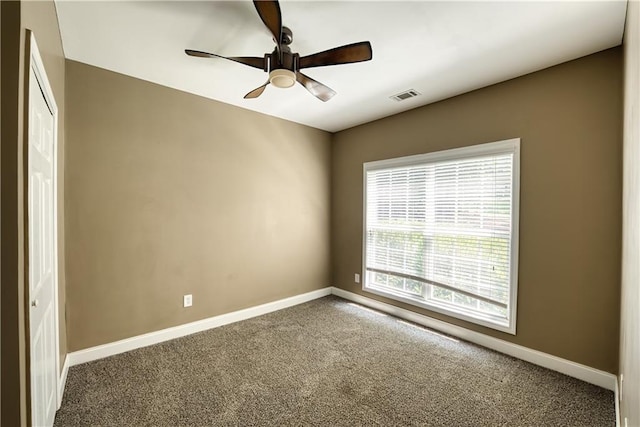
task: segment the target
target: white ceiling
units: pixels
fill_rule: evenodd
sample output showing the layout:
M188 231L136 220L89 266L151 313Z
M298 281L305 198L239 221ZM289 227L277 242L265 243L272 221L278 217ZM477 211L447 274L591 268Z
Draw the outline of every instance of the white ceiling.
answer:
M270 115L334 132L522 75L621 44L627 1L466 2L281 1L283 23L293 30L294 40L290 48L302 56L353 42L370 40L373 48L373 60L361 63L309 69L304 72L339 93L325 104L298 85L288 90L269 86L260 99L244 100L244 94L267 81L267 74L259 70L221 59L192 58L184 54L185 47L228 56L260 56L273 50L271 36L260 20L251 1L159 1L76 1L56 0L65 54L67 58ZM422 95L398 103L389 96L413 88Z

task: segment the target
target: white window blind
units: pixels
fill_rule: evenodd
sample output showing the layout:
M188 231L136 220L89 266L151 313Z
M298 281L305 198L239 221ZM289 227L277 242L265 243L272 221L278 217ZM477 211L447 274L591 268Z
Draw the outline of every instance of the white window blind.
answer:
M453 312L459 317L468 317L508 328L512 326L512 293L515 289L514 243L514 195L518 194L514 185L519 181L514 173L519 144L511 140L407 158L407 162L397 159L365 165L366 234L365 241L365 289L382 291L399 298L438 307L440 311Z

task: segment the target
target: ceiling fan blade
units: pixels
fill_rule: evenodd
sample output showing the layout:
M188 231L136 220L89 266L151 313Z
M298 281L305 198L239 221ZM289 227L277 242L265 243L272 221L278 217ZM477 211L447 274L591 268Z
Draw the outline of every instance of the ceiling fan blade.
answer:
M269 85L270 81L267 81L266 83L259 87L251 91L244 96L244 99L251 99L259 97L264 91L267 85Z
M266 70L265 57L225 57L220 55L199 51L187 49L186 48L185 53L190 56L206 58L218 58L225 59L236 62L256 68L263 70Z
M342 46L300 58L299 69L323 66L345 64L372 60L372 50L370 42L365 41Z
M324 102L325 102L332 98L336 93L335 91L321 83L311 78L300 72L296 72L296 80L308 90L312 94Z
M279 3L277 0L254 0L253 3L261 19L265 25L273 35L275 41L278 46L279 51L282 37L282 22L281 11Z

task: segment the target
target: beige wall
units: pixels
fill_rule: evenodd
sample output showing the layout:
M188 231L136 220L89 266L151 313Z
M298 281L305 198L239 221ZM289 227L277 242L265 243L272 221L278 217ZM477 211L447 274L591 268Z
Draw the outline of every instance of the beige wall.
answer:
M622 57L620 47L437 103L337 133L332 145L332 240L333 284L339 287L538 350L613 373L617 372L618 354L621 224L621 187ZM353 281L354 273L362 273L362 162L442 150L515 137L521 138L520 241L517 335L510 335L366 293Z
M640 342L640 130L640 2L631 0L628 5L624 42L624 136L623 169L623 248L622 271L620 373L624 375L622 386L622 400L620 409L622 425L632 426L640 426Z
M231 106L72 61L67 61L67 128L66 196L68 337L70 352L307 292L330 285L329 235L330 135L325 132ZM193 308L182 308L182 296L193 293Z
M3 58L2 89L2 241L3 268L2 273L2 391L2 422L8 425L19 425L27 423L26 380L26 364L27 340L25 328L25 291L24 198L25 194L23 160L23 127L25 123L25 75L26 29L31 30L35 35L44 64L59 110L58 160L59 182L58 190L60 199L64 198L64 71L65 63L55 7L52 0L34 2L2 2L2 54ZM59 270L60 306L64 307L65 272L64 267L64 234L63 221L60 221L59 236L60 265ZM63 309L60 309L61 325L60 331L62 363L66 354L66 339ZM61 219L65 215L62 202L58 214Z

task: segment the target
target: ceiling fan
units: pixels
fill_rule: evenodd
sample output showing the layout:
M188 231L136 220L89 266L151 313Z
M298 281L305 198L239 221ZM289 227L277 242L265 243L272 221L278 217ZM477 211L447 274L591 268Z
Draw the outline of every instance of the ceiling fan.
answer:
M280 6L278 0L253 0L254 5L262 21L273 35L273 41L277 44L271 54L267 53L262 57L226 57L211 53L187 49L185 53L191 56L209 58L222 58L263 70L270 74L267 82L246 94L244 99L258 98L269 84L282 88L292 87L296 81L306 88L309 92L321 100L326 102L336 94L332 89L300 72L301 69L324 66L353 63L372 60L372 49L369 40L342 46L302 57L297 53L292 53L289 46L293 40L292 30L282 25L282 20Z

